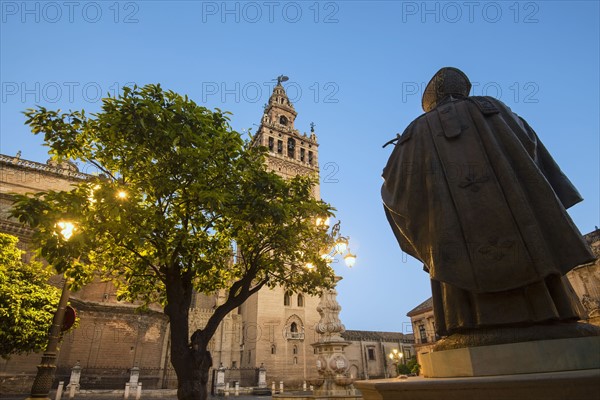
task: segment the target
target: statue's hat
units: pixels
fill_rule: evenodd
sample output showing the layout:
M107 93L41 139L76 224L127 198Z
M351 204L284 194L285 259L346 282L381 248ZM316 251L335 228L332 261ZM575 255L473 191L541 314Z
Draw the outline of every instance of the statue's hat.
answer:
M468 96L471 88L471 84L467 76L459 69L452 67L444 67L435 74L426 86L422 99L422 107L425 112L428 112L434 109L439 101L449 95L455 95L463 97Z

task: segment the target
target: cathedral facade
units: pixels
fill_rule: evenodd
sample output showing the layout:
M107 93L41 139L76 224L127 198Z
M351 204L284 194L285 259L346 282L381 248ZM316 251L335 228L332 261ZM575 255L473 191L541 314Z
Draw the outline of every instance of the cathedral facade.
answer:
M169 322L158 305L140 313L133 304L118 301L112 284L98 281L71 295L71 304L78 310L79 326L64 338L57 362L57 380L67 380L71 368L78 363L82 368L82 387L95 388L121 388L128 379L128 370L135 366L140 367L140 378L146 388L176 387L175 376L169 361ZM282 382L286 385L298 386L316 375L316 358L311 344L317 340L314 327L320 319L316 309L320 298L299 293L286 292L283 288L269 289L265 287L250 298L240 307L225 318L213 338L209 347L213 356L214 369L221 367L252 377L254 371L261 367L266 369L268 382ZM253 138L253 145L267 148L267 167L285 178L301 175L312 175L318 183L319 172L317 140L312 123L310 134L300 133L295 127L296 112L279 80L264 110L259 129ZM71 163L56 164L51 162L45 164L24 160L17 157L0 156L2 190L0 194L1 231L19 236L23 249L28 250L31 232L7 216L12 202L10 193L31 193L46 190L69 190L72 185L88 178ZM40 355L34 354L0 361L0 378L4 391L27 390L35 374ZM214 310L224 299L224 292L209 296L200 294L195 295L190 312L190 330L202 328ZM314 197L320 198L319 184L314 187ZM60 277L56 277L56 283L60 286Z

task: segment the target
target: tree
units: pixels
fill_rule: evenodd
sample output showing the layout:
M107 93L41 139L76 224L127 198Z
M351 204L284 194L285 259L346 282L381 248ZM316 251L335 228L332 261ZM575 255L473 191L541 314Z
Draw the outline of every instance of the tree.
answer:
M334 273L319 251L332 245L333 238L324 227L315 224L316 219L333 215L329 205L312 197L313 181L307 176L286 180L265 169L264 148L253 147L229 126L227 113L209 110L171 91L163 91L158 84L141 88L125 88L120 96L104 98L101 112L88 117L83 110L63 114L40 107L25 112L34 135L43 132L51 153L57 160L78 159L94 165L102 173L96 178L77 185L69 192L47 192L28 197L17 195L13 215L37 230L34 239L44 257L73 281L72 288L76 289L96 275L115 281L120 299L162 304L171 324L171 362L178 376L178 399L204 399L207 395L208 372L213 362L207 347L221 320L264 286L282 285L291 290L315 294L322 288L332 287ZM216 308L205 327L188 335L188 312L194 291L208 294L227 289L227 300ZM76 235L67 242L55 236L56 220L69 217L77 226Z
M0 232L0 357L7 358L13 354L18 354L44 350L47 343L48 333L52 323L52 319L60 298L60 290L47 282L52 275L51 269L38 262L22 262L22 251L17 248L18 238Z

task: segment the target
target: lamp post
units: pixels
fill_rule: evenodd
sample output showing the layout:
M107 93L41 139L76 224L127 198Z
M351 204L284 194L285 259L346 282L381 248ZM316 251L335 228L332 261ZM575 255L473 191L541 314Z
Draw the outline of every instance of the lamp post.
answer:
M53 317L52 325L50 329L47 347L41 359L41 364L37 366L38 370L32 386L30 397L26 400L35 399L40 399L49 400L49 392L53 382L56 369L56 362L60 337L70 293L68 281L65 279L63 284L61 296L59 302L58 308ZM55 224L64 240L69 240L73 234L75 228L73 223L66 221L61 221Z
M354 266L356 261L356 255L352 253L349 248L349 237L339 235L341 221L339 221L331 228L331 236L334 241L334 243L331 249L327 249L322 253L321 257L329 264L333 262L335 255L342 255L346 253L343 257L346 264L350 268ZM329 218L317 218L316 225L327 229L329 226ZM309 263L308 268L315 267Z
M388 355L395 367L397 375L399 375L398 368L398 364L402 363L404 355L402 350L399 351L398 349L394 349Z

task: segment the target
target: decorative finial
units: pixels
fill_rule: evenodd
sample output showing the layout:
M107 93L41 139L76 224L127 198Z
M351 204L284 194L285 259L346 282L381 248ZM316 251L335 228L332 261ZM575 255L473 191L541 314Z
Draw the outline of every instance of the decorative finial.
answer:
M281 86L281 82L284 82L289 80L289 77L284 75L281 75L277 77L277 85L280 86Z
M314 129L316 125L315 126L314 122L311 122L310 124L311 132L313 132L314 134Z
M20 159L22 153L20 149L16 154L15 158L18 159Z

